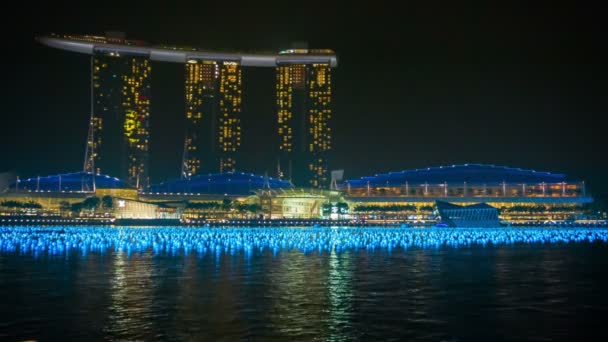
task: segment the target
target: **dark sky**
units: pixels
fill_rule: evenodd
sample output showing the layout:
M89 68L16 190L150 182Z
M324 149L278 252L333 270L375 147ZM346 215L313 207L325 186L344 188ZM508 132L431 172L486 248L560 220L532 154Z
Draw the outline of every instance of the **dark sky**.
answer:
M488 163L567 173L572 178L586 180L595 196L608 193L605 127L602 121L606 113L606 56L601 52L606 41L600 9L572 3L571 7L560 7L554 2L522 4L509 1L499 6L495 1L481 7L460 3L404 2L398 7L390 2L373 1L364 6L351 2L278 1L274 2L195 1L188 3L156 5L151 1L130 5L105 3L96 8L81 1L73 4L53 2L17 4L17 10L4 12L3 29L7 44L3 47L2 120L0 142L0 171L13 170L26 177L81 169L89 109L89 61L87 56L42 47L34 41L35 35L48 32L101 34L106 30L123 30L130 39L191 45L209 49L264 50L284 48L295 41L307 41L310 47L335 49L340 63L334 74L334 146L330 168L344 169L347 179L387 171L470 162ZM151 173L154 182L178 176L183 138L183 65L153 63ZM243 151L247 156L238 162L243 170L256 172L273 171L274 70L246 68L244 72ZM18 24L7 24L9 15L17 19Z

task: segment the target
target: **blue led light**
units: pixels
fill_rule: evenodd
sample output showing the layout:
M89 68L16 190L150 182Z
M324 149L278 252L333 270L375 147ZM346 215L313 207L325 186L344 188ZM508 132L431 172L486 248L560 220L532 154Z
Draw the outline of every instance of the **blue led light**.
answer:
M528 244L581 243L608 242L608 229L590 228L517 228L513 229L501 228L486 229L474 228L443 229L439 228L418 229L408 228L280 228L127 228L71 227L67 226L50 228L14 227L0 227L0 253L43 254L62 255L74 250L84 255L89 252L103 253L110 250L137 253L152 251L156 254L205 253L209 252L234 254L240 252L251 254L255 250L278 253L282 250L296 249L306 253L315 251L322 252L365 249L370 250L382 249L387 250L415 248L438 248L444 246L453 248L473 246Z

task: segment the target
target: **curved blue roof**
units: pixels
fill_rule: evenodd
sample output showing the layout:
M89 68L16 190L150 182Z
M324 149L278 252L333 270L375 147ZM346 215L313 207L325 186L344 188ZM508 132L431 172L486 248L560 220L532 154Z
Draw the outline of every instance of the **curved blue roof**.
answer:
M251 194L256 190L264 188L265 177L249 173L236 172L230 173L200 175L187 179L181 179L164 182L150 186L145 192L174 193L191 193L241 195L247 195ZM271 189L282 189L292 188L292 184L287 181L269 177L268 182Z
M90 172L76 172L69 173L28 178L19 180L18 190L45 191L93 191L93 177L95 180L95 187L99 188L116 189L133 188L125 182L117 178L102 174L94 174ZM16 189L16 183L12 183L11 189Z
M501 166L482 164L465 164L461 165L457 165L433 167L380 174L364 177L354 180L348 180L341 186L361 187L369 185L374 186L381 186L403 184L426 184L453 183L484 184L500 184L504 183L519 184L557 183L566 181L566 175L562 174L546 172Z

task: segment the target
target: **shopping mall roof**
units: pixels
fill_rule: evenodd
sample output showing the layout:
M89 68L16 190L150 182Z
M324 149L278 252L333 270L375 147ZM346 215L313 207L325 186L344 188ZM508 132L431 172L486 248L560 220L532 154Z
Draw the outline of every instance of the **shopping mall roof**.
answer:
M464 164L462 165L456 165L432 167L379 174L372 176L362 177L359 179L345 181L341 186L346 187L350 185L352 187L377 186L403 185L407 182L409 184L438 184L446 182L454 184L467 182L467 184L500 184L504 183L511 184L561 183L566 181L566 175L558 173L554 173L501 166L482 164Z
M293 187L290 182L274 178L257 175L251 173L235 172L236 173L209 174L196 176L189 179L181 179L164 182L150 186L144 193L161 194L204 194L237 195L248 195L252 194L257 190L267 187L271 189L288 189Z
M119 189L132 188L125 182L117 178L102 174L94 174L90 172L75 172L68 173L28 178L18 180L9 187L13 190L48 191L65 191L69 192L88 191L93 191L93 179L95 182L95 188L104 189Z

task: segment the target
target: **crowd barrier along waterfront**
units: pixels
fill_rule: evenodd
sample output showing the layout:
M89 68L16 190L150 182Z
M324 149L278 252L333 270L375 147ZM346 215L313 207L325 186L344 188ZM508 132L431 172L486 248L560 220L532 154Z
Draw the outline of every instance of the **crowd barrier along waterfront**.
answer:
M157 254L184 254L195 253L201 256L207 254L236 254L243 253L249 256L253 253L268 251L277 253L283 250L298 250L305 253L356 250L427 248L449 247L458 248L478 245L483 246L496 245L533 244L608 243L608 229L598 228L517 228L513 229L499 228L433 228L427 229L405 228L252 228L197 228L191 229L169 228L118 228L96 227L15 227L0 227L0 252L5 253L64 255L73 252L87 253L94 252L123 251L129 253L142 253L151 251Z

